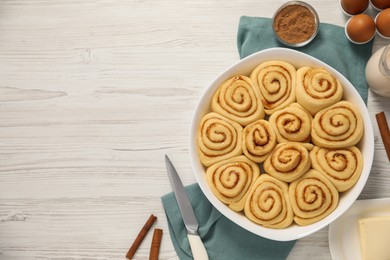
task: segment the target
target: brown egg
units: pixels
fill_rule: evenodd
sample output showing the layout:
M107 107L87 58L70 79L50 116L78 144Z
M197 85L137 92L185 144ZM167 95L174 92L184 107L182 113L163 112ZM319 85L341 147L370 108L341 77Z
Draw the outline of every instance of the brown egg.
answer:
M376 8L379 9L383 9L390 8L390 0L371 0L371 4Z
M390 37L390 8L387 8L379 13L377 16L376 21L376 27L379 33L384 36L386 37ZM389 1L390 3L390 0Z
M369 4L369 0L341 0L341 6L345 12L351 15L355 15L364 12L367 8Z
M368 41L373 38L374 35L376 30L375 23L372 17L366 14L357 14L359 15L352 16L348 21L346 26L346 30L347 34L351 40L356 42L359 43L363 43Z

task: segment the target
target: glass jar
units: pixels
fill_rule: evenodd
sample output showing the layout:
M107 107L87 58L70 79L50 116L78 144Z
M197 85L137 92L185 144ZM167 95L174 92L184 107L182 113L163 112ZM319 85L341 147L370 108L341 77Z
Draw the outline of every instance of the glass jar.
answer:
M370 89L379 95L386 97L390 97L390 43L389 45L381 48L374 53L369 60L367 64L365 74L366 72L366 79Z

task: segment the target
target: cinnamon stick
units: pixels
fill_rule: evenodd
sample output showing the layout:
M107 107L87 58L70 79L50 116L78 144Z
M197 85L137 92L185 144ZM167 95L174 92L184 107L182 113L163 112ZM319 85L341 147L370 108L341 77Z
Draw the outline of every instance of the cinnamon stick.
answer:
M157 219L157 217L152 214L151 215L143 227L140 231L132 245L126 255L126 259L127 258L131 260L141 243L152 226Z
M156 229L158 228L154 229L153 237L150 250L149 260L158 260L158 258L161 242L163 231L162 229Z
M376 114L376 118L381 136L388 158L389 162L390 160L390 133L388 125L385 114L384 112L379 112L381 113Z

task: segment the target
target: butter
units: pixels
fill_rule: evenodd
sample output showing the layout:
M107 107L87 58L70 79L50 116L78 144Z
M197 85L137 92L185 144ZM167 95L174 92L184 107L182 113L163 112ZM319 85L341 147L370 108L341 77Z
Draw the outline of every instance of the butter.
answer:
M362 260L390 260L390 216L386 216L384 217L374 217L359 219L359 229Z

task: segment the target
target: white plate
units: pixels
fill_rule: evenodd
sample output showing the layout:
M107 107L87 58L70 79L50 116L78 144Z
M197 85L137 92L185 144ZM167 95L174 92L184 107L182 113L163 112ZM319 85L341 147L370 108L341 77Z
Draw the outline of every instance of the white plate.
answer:
M384 199L361 200L357 200L348 211L330 225L329 232L329 243L331 254L333 260L347 260L352 259L357 260L361 260L359 229L358 220L361 218L381 216L390 216L390 198L382 198Z
M251 232L260 236L274 240L283 241L295 240L309 235L328 225L344 213L353 203L357 198L365 185L371 169L374 152L374 138L371 120L366 105L353 85L340 73L325 63L311 56L301 52L285 48L271 48L253 54L241 60L227 69L218 76L216 78L205 91L196 108L192 119L190 133L190 153L192 168L199 186L211 204L230 220ZM364 124L364 134L358 146L362 153L364 160L364 164L361 176L355 186L346 192L341 193L338 207L329 215L325 218L315 223L305 226L299 226L294 224L284 229L272 229L261 226L251 221L245 217L243 213L238 213L232 210L226 205L216 198L209 187L205 175L205 168L200 162L197 151L197 143L196 138L199 125L201 119L206 113L210 111L210 107L212 96L221 83L228 78L238 74L249 75L254 68L261 63L270 60L282 60L290 63L297 67L308 66L324 68L333 75L338 78L344 87L344 92L343 99L354 103L358 108L362 116Z

